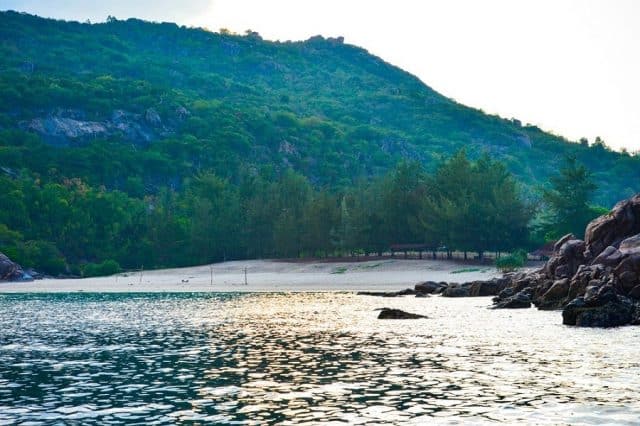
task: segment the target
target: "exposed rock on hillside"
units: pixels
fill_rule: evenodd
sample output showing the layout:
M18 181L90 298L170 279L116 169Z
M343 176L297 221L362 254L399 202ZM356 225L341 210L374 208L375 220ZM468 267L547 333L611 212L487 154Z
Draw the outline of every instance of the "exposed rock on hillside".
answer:
M43 117L34 118L22 123L21 127L38 134L49 144L63 146L81 143L94 139L114 137L121 137L138 145L146 145L159 138L172 134L181 121L189 115L189 111L179 106L165 124L159 113L153 108L148 108L142 115L121 110L114 110L109 117L104 117L100 119L88 119L83 111L70 109L59 109Z

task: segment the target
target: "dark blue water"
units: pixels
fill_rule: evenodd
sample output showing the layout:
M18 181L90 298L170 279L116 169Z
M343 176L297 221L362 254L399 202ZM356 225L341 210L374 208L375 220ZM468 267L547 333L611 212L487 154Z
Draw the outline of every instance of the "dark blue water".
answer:
M361 424L392 423L403 424L523 422L530 423L637 424L640 419L640 373L639 328L629 327L613 330L579 330L561 326L558 312L487 311L488 299L384 299L333 293L315 294L104 294L0 295L0 424L288 424L342 422ZM399 307L428 315L429 319L413 321L377 321L375 307Z

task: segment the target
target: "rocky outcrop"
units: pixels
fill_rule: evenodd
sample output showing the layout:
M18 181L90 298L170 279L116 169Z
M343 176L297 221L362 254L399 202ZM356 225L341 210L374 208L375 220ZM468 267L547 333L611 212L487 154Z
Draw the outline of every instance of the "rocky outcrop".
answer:
M428 318L422 315L410 313L397 309L386 308L382 308L378 316L378 319L413 319Z
M612 327L619 326L631 323L634 318L635 305L629 298L622 296L610 286L604 286L599 288L594 286L589 288L584 296L578 297L570 302L564 309L562 313L563 319L563 324L580 326L585 327Z
M572 234L565 235L555 243L552 256L541 269L526 273L521 272L506 274L501 278L463 283L439 283L431 281L416 284L414 289L408 289L397 292L361 293L388 297L412 294L421 297L431 294L440 294L445 297L459 297L494 296L494 309L515 309L530 308L533 304L539 309L562 309L563 324L584 327L614 327L629 324L640 324L640 194L615 205L611 212L594 220L587 226L584 241L577 238ZM385 308L378 318L418 318L422 316Z
M443 297L474 297L493 296L497 295L511 283L510 275L500 278L495 278L483 281L476 281L464 283L450 283L441 292Z
M470 297L470 283L450 283L442 292L442 297Z
M179 126L190 114L186 108L179 107L164 120L155 108L149 108L142 113L133 113L122 110L115 110L106 116L89 118L84 111L72 109L60 109L50 112L45 116L35 118L21 123L20 127L38 134L49 144L64 146L85 143L92 140L114 137L118 137L143 146L148 144L159 138L173 134Z
M630 199L619 202L612 210L609 214L600 217L592 221L586 228L585 237L586 250L585 255L588 260L594 259L609 246L619 248L623 240L635 235L640 234L640 193Z
M640 194L615 205L611 212L592 221L586 228L584 242L570 234L563 237L555 244L553 255L542 269L527 274L511 275L510 281L494 300L496 308L524 307L527 296L540 309L563 309L563 324L590 327L609 327L640 323Z
M93 139L108 136L107 128L103 123L92 121L84 121L72 118L61 116L48 116L50 117L33 119L28 126L28 129L47 137L50 140L58 140L60 141L72 139Z
M530 308L532 305L532 301L531 294L529 289L525 289L511 296L502 298L498 300L494 306L494 309L515 309Z
M11 261L7 256L0 252L0 281L32 281L33 279L29 274L24 271L20 265L16 263Z
M414 288L416 292L426 294L440 294L448 287L448 283L444 282L425 281L420 283L416 284Z

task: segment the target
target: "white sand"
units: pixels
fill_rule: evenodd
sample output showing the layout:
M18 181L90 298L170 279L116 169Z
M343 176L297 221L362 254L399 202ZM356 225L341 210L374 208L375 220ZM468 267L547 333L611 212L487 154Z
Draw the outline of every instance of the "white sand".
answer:
M185 268L147 271L97 278L75 279L49 279L23 283L0 283L0 292L207 292L219 292L328 291L383 291L409 288L422 281L466 282L476 280L485 280L501 274L492 266L472 266L440 260L415 260L385 259L385 260L344 263L306 262L295 263L265 260L235 261ZM245 285L245 267L247 271L247 285ZM451 273L471 268L471 271ZM213 285L211 278L211 269L213 269Z

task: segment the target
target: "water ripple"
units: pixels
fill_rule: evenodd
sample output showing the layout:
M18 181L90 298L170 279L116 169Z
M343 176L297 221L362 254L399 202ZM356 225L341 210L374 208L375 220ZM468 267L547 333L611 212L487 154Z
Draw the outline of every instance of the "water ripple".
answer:
M612 330L583 330L561 326L558 312L514 311L488 311L488 299L383 299L334 293L314 294L104 294L8 295L0 298L0 424L32 423L135 424L215 423L234 424L291 424L345 422L356 424L402 424L526 422L540 424L599 424L605 421L617 424L637 424L640 414L637 392L640 387L640 359L636 345L640 330L634 326ZM428 315L429 319L413 321L377 321L374 309L382 306L397 307Z

